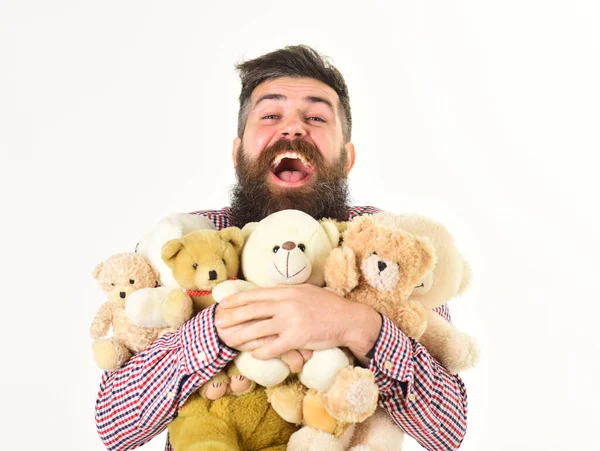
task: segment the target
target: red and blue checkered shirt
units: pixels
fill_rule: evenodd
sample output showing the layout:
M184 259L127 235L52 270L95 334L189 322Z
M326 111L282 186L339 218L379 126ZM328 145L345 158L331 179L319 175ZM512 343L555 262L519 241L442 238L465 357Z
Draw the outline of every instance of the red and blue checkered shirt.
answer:
M214 322L214 305L204 310L173 333L164 335L144 350L136 354L119 370L105 372L102 377L96 403L95 416L98 433L107 449L113 451L131 450L144 444L163 431L175 417L190 395L220 371L237 354L219 341ZM383 325L378 339L370 354L370 367L380 391L379 404L402 429L426 449L432 451L458 449L466 432L467 400L466 389L458 375L452 375L433 358L422 345L406 336L387 318L383 316ZM230 226L230 208L194 212L211 218L218 230ZM348 211L348 220L358 215L375 213L380 210L373 207L351 207ZM450 321L448 310L445 305L435 309L441 316ZM165 451L172 451L168 437Z

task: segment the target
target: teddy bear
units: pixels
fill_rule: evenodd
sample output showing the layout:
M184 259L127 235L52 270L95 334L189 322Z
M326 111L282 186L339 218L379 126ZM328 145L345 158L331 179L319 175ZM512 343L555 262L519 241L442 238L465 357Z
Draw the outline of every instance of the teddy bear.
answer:
M372 373L367 369L351 366L354 358L346 351L336 348L315 352L298 375L290 375L290 370L281 359L260 360L254 359L249 352L241 352L234 361L241 373L263 386L268 387L267 394L276 411L289 422L317 427L339 436L347 429L349 424L362 421L375 411L378 392ZM305 213L295 210L285 210L273 214L259 222L247 224L242 231L246 239L241 257L243 280L225 282L214 288L213 295L217 302L230 294L258 287L273 287L280 284L289 285L307 283L324 286L324 265L329 253L339 244L339 230L332 221L318 221ZM335 408L335 418L324 409L321 394L326 394Z
M281 418L269 403L265 389L241 374L235 364L231 363L190 396L176 418L169 425L169 434L172 447L176 451L196 449L274 449L285 449L287 441L297 427ZM162 257L180 287L169 294L169 302L174 304L187 297L192 300L195 313L214 303L212 291L217 283L236 278L239 270L239 256L244 240L240 228L230 227L220 231L198 230L187 234L181 238L170 240L162 246Z
M215 230L215 226L210 219L202 215L183 213L174 213L159 220L152 230L141 238L136 247L136 253L146 257L158 269L160 276L160 286L155 288L141 289L132 294L126 306L126 315L136 325L146 327L164 327L168 331L173 331L191 317L194 313L193 305L190 300L182 296L177 302L168 302L169 296L175 288L181 288L173 276L171 270L162 258L162 248L165 243L174 239L181 239L184 235L197 230Z
M132 355L144 349L160 335L163 330L159 327L140 327L131 323L125 314L125 306L131 294L140 289L154 287L158 284L159 274L153 264L143 257L134 253L121 253L112 256L96 266L93 275L109 298L97 311L90 328L90 334L94 341L92 346L93 356L98 366L105 370L115 370L121 367ZM104 338L108 332L111 325L113 333L111 338Z
M428 238L414 235L398 227L388 227L378 223L370 214L355 218L349 223L343 237L343 245L333 250L326 263L325 270L326 285L348 299L368 305L391 319L400 327L407 336L417 339L424 333L427 324L425 307L419 303L408 299L411 293L425 275L432 270L436 262L436 254L432 244Z
M346 224L338 224L339 229L343 231L342 246L333 250L327 259L324 270L327 287L334 290L348 299L368 305L393 319L415 337L422 335L426 326L426 313L424 307L408 299L413 289L434 266L436 261L436 254L429 239L409 233L401 229L381 226L369 214L355 218ZM346 449L354 431L348 431L344 434L339 435L321 427L310 427L301 430L292 436L289 448L300 451L317 448L322 449L341 450ZM333 416L337 417L337 398L326 393L320 395L320 400L327 412ZM354 427L361 428L360 422ZM365 422L370 423L370 417Z
M438 260L435 266L414 289L409 299L420 304L426 308L427 314L427 328L424 334L419 338L419 342L425 346L431 355L451 373L455 374L473 367L477 363L479 355L479 348L475 339L455 327L433 311L433 308L443 305L465 292L471 281L471 271L468 263L461 254L456 245L453 237L445 226L425 216L412 214L394 215L384 212L373 215L373 219L382 225L401 228L409 232L429 238L435 249Z
M475 365L479 354L479 349L475 340L471 337L455 328L432 309L448 302L465 291L470 283L471 275L468 263L462 256L455 244L453 237L443 225L425 216L410 214L397 215L385 212L373 214L372 220L384 227L403 230L429 239L434 247L437 258L434 268L425 275L412 291L409 300L420 303L426 308L427 324L425 332L420 336L419 341L450 373L457 373ZM382 408L378 408L374 415L361 424L357 424L350 442L351 451L384 450L400 450L404 435Z

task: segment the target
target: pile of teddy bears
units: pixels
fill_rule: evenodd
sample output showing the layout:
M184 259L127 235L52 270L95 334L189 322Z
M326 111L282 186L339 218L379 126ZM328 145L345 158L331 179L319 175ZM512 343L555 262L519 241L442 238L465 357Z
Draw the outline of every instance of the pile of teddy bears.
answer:
M474 366L478 357L478 347L473 338L455 328L432 310L464 292L470 281L470 270L444 226L424 216L383 213L360 216L344 224L326 219L319 221L300 211L284 210L243 228L229 227L217 232L211 221L202 216L182 214L166 217L140 241L136 253L116 254L97 266L94 276L110 299L99 308L91 328L94 358L101 369L117 370L135 353L141 351L163 334L172 332L200 311L234 293L255 288L310 283L331 290L352 301L367 304L392 320L407 336L420 342L452 374ZM389 449L399 449L401 431L394 427L395 435L383 437L378 432L390 418L377 407L378 390L371 370L354 365L353 357L347 350L335 348L315 352L299 374L293 374L281 359L257 360L249 352L242 352L220 373L191 396L168 429L174 451L182 451L203 440L222 440L223 449L229 449L228 442L237 444L230 449L274 449L278 443L288 443L287 449L368 450L388 440ZM112 337L105 338L112 324Z

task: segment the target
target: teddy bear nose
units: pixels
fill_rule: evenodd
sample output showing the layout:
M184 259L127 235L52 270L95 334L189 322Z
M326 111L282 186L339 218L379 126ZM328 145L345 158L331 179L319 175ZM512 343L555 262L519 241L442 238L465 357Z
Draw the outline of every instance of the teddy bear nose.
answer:
M125 299L126 295L126 293L124 292L120 292L120 297L121 299Z
M209 280L216 280L217 278L217 272L215 270L211 270L210 272L209 270Z
M288 241L284 243L283 242L282 248L289 251L293 250L296 246L294 242Z
M382 271L386 269L387 265L387 264L381 261L378 261L378 267L379 271Z

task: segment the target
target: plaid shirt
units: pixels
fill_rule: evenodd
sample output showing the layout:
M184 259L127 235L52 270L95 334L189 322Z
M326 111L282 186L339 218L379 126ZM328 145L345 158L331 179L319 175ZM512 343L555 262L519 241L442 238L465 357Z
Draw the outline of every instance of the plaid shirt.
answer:
M190 395L225 367L236 355L235 351L220 343L214 323L214 305L204 310L173 333L164 335L144 350L136 354L119 371L105 371L102 377L96 403L95 416L98 433L107 449L113 451L131 450L144 444L163 431L175 417ZM388 318L384 317L379 338L370 353L370 367L380 391L379 404L401 428L427 450L453 450L459 447L466 431L467 400L466 389L459 376L450 374L419 343L403 334ZM219 230L230 225L230 209L193 212L209 217ZM379 211L373 207L351 207L348 212L348 219L363 214L370 214ZM448 310L445 305L435 310L450 322ZM168 437L165 451L172 451Z

